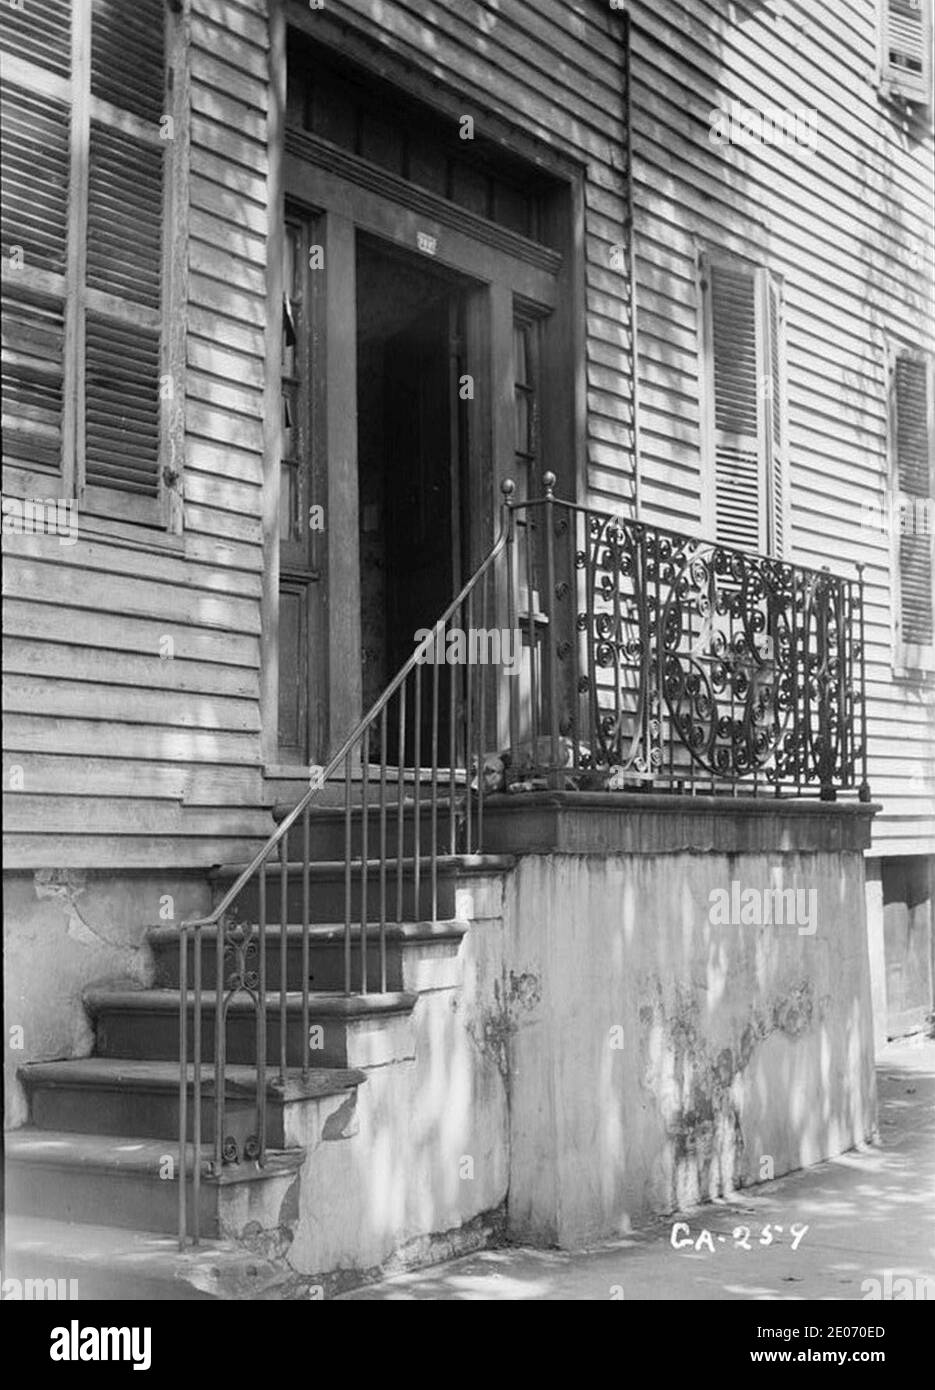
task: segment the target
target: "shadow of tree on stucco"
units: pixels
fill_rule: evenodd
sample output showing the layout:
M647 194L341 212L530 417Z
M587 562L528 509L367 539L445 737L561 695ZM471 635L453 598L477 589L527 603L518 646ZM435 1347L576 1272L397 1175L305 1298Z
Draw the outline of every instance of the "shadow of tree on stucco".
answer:
M532 1301L573 1300L705 1300L716 1301L859 1300L935 1298L935 1238L930 1199L935 1181L935 1045L926 1048L889 1049L878 1071L881 1099L881 1142L722 1201L640 1225L629 1238L581 1252L521 1249L492 1250L356 1291L343 1297L358 1300Z

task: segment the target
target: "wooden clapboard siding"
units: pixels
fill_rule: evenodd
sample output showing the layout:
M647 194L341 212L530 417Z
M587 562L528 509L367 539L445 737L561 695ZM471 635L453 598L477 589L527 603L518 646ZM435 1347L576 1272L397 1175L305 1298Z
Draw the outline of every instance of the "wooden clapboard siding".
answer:
M9 640L27 638L50 643L58 642L84 646L94 650L141 654L151 659L166 635L166 624L158 620L127 616L121 613L64 606L58 603L41 603L31 598L24 600L8 598L4 605L4 630ZM256 670L259 665L259 637L235 633L228 628L212 630L176 621L172 628L176 657L221 666L228 665Z
M234 666L223 666L177 656L154 663L148 656L69 644L11 638L4 653L5 668L10 674L88 682L105 682L109 685L137 687L154 691L189 692L196 696L224 696L252 702L258 697L258 678L255 670Z
M11 751L4 755L4 781L8 786L14 769L19 769L33 796L50 795L167 800L185 804L193 804L258 807L262 797L259 772L246 778L241 767L217 765L197 776L183 764L154 761L128 760L98 756L73 756Z
M192 0L190 63L191 93L185 388L186 468L183 535L178 547L123 548L111 536L60 547L52 537L6 537L5 825L9 866L200 867L250 854L272 825L264 805L259 733L260 598L263 557L260 509L262 479L266 245L267 4ZM175 643L171 660L160 657L167 636Z
M634 5L634 118L645 508L649 520L696 522L701 460L692 411L678 412L688 429L671 433L660 386L679 407L686 380L696 379L694 257L700 241L768 265L783 277L785 290L792 559L852 574L857 560L867 564L867 645L872 787L885 806L874 833L875 849L887 853L930 852L935 844L935 736L931 700L919 682L893 680L890 538L863 529L863 507L881 498L887 483L887 400L882 335L888 332L932 350L931 322L925 318L926 284L931 275L932 141L906 139L870 81L876 40L872 6L851 3L843 24L839 5L786 6L787 21L777 21L773 7L738 4L729 11L712 1L690 7L662 0ZM814 155L716 146L708 140L709 111L734 97L743 104L815 107L819 112L819 144ZM610 437L600 460L600 495L613 492L609 454L624 441ZM678 469L694 482L674 489L670 448L679 439Z

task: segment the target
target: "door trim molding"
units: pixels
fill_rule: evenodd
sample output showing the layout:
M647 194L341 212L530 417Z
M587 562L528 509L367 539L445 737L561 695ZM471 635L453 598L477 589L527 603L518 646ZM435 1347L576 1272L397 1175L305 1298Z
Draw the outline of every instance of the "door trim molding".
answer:
M346 180L390 199L396 204L420 212L443 225L462 230L473 238L554 275L558 274L563 260L562 253L509 229L346 151L315 135L289 127L285 136L286 151L333 173Z
M262 577L259 686L260 694L260 748L262 761L267 765L278 761L279 715L279 524L282 440L281 380L283 264L285 230L284 143L286 100L286 25L282 0L270 0L269 21L269 107L267 119L268 209L266 276L266 295L263 482L261 498L263 563Z
M474 234L469 214L427 194L424 201L396 195L400 192L411 195L413 186L380 172L380 188L372 181L356 182L356 173L372 167L350 156L343 174L316 163L323 141L294 140L289 135L285 160L285 182L289 198L312 210L347 217L357 228L437 263L443 264L480 283L490 283L493 277L509 280L518 295L548 311L557 303L557 282L562 263L561 254L548 252L551 270L489 240ZM483 219L475 218L486 232L493 226ZM500 263L492 271L494 257Z

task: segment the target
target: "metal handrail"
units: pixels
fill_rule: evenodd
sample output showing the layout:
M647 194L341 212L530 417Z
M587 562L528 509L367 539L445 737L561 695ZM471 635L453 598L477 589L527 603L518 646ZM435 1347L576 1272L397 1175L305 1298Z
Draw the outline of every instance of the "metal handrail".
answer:
M370 709L361 719L320 774L320 783L325 783L391 700L407 677L433 645L437 635L443 631L449 620L491 567L506 545L507 531L503 526L495 544L456 597ZM184 922L179 930L214 926L228 909L262 863L270 858L272 852L321 789L320 785L308 790L259 851L210 914Z
M305 814L303 945L304 972L302 997L306 1066L308 1031L308 841L307 812L312 801L359 743L363 748L376 721L380 720L385 733L387 708L413 671L417 669L453 617L483 583L507 545L514 482L506 480L500 485L503 496L499 532L493 546L367 713L357 723L316 779L251 860L209 914L180 923L179 1126L179 1244L184 1247L187 1229L188 1037L188 934L194 933L192 1055L192 1167L193 1239L197 1243L202 1150L201 1130L202 1000L201 933L216 927L215 1053L215 1169L224 1161L223 1119L225 1107L224 1027L226 1006L231 994L224 989L222 933L226 914L259 871L260 913L257 977L252 987L241 970L241 985L254 1000L257 1023L257 1088L258 1132L254 1156L262 1162L265 1156L266 1033L266 1005L265 868L279 847L282 873L281 972L280 1008L282 1039L280 1076L284 1079L286 1051L287 868L285 856L289 832ZM345 857L348 906L345 927L345 992L350 993L350 782L346 768L346 807L347 841ZM433 754L433 839L431 859L434 910L437 867L437 742ZM381 975L385 991L385 923L381 922ZM366 918L362 922L362 976L366 983ZM398 882L402 874L402 821L400 817ZM415 858L415 900L418 904L419 853ZM419 817L419 769L416 765L416 822ZM362 867L366 884L366 821L365 817ZM385 892L385 842L381 867L381 886ZM404 701L401 695L400 726L404 742ZM478 776L478 800L483 801L483 784ZM400 799L402 794L403 767L399 769ZM454 766L449 773L454 788ZM385 805L382 822L385 841ZM383 787L386 773L384 748ZM437 726L437 685L435 692Z

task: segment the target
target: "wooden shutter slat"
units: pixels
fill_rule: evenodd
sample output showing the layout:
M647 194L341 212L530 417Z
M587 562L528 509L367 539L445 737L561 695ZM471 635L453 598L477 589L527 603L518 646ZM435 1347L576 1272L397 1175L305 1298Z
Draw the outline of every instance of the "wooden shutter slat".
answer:
M100 315L88 313L86 331L85 429L86 433L85 484L114 487L152 497L158 496L159 416L159 333L152 329L120 323Z
M923 359L900 355L896 362L896 441L899 489L913 496L927 498L930 494L930 443L928 435L928 377L927 364Z
M162 296L165 143L155 139L157 124L167 110L165 0L93 0L91 16L90 94L92 99L89 143L87 269L84 486L89 490L108 489L151 499L159 498L160 424L159 377L161 365L158 319ZM139 122L153 125L149 138Z
M162 220L162 150L126 133L91 122L87 285L156 309L160 303Z
M786 541L785 505L787 482L787 463L784 418L784 380L781 335L782 304L778 284L770 277L767 286L769 369L768 426L769 432L769 479L772 534L770 540L772 552L781 557L785 553Z
M13 84L6 83L0 100L2 177L2 246L5 259L11 246L22 245L26 265L63 275L65 269L69 172L69 110L63 102L29 93Z
M896 484L900 493L912 499L929 499L932 494L932 454L935 442L931 437L930 365L922 355L899 352L894 363L894 392L895 427L894 434ZM900 611L900 638L905 644L930 647L935 641L935 618L932 589L933 573L931 536L910 530L899 535L898 548Z
M0 50L33 63L67 78L71 70L71 0L24 0L22 8L14 8L5 2L0 27Z
M755 282L753 275L715 265L711 269L712 332L714 352L714 404L716 429L749 437L755 441L757 433L757 380Z
M708 270L708 297L712 361L715 538L724 545L744 549L757 548L760 538L760 504L758 428L758 378L755 273L712 263Z
M904 643L927 646L933 644L932 577L931 541L929 537L908 535L900 536L901 634Z
M64 328L62 304L23 288L5 285L0 302L3 329L0 373L4 411L4 458L6 462L47 472L58 472L61 468Z
M94 0L92 15L91 74L91 93L148 121L158 122L164 112L165 94L164 0L135 0L129 5L126 0Z

